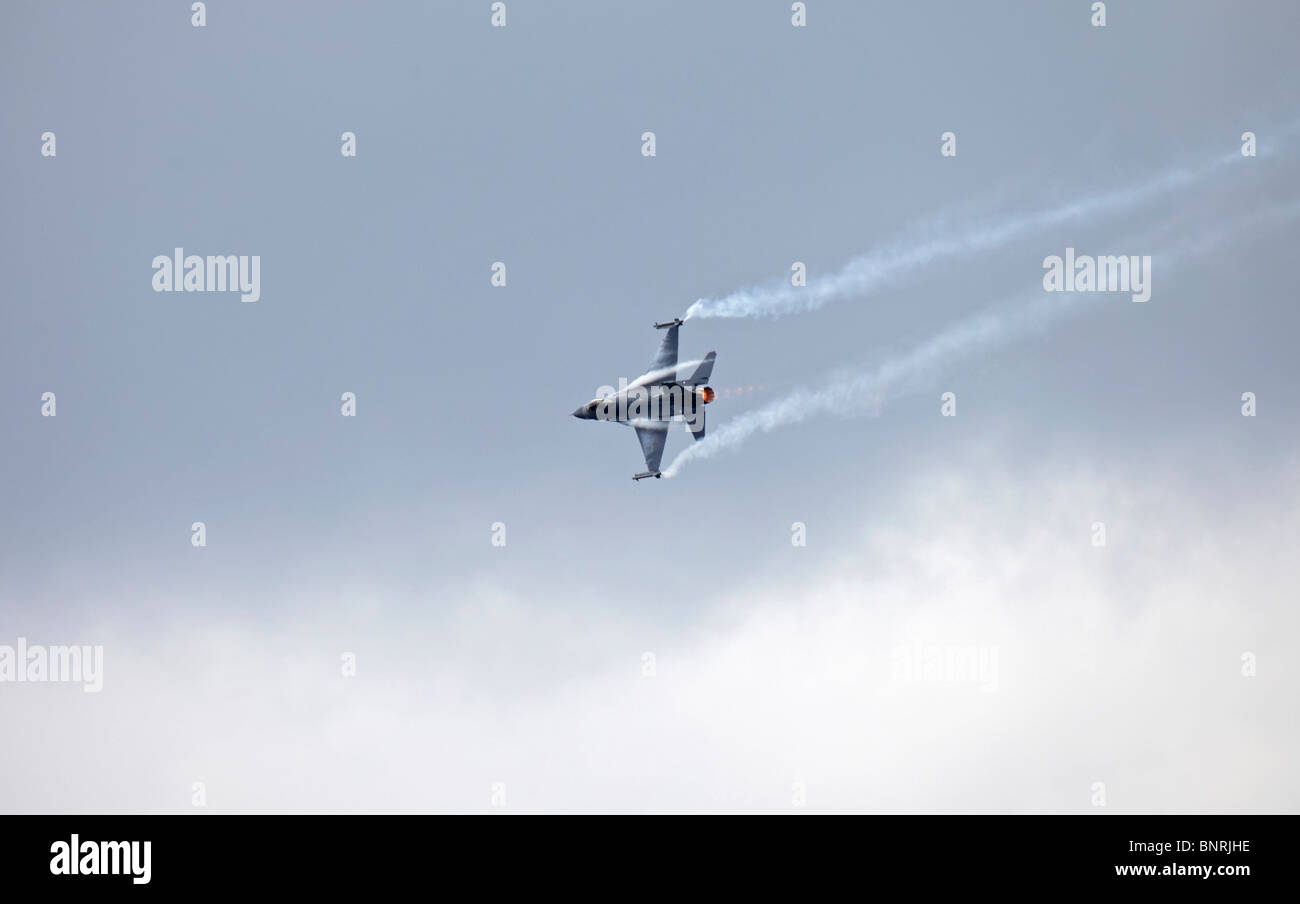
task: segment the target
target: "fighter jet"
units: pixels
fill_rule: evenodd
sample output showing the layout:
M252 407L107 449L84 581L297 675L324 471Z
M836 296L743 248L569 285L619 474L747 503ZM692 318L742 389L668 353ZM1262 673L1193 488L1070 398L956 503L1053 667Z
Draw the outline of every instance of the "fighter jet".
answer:
M647 470L633 476L634 482L649 477L663 477L659 469L665 446L668 429L673 420L682 419L697 442L705 436L705 405L713 401L717 394L708 385L717 352L710 351L700 362L688 379L678 380L678 332L684 320L676 318L670 321L653 323L654 328L667 330L646 373L616 391L594 399L575 410L572 416L588 420L607 420L632 426L641 445Z

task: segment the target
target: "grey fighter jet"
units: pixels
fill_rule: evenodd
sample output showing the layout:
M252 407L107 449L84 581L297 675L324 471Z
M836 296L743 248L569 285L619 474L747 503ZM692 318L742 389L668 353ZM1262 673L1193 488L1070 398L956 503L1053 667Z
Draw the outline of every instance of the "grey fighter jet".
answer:
M633 476L634 480L663 476L659 470L670 424L673 420L682 419L697 442L705 436L705 405L716 398L714 390L705 385L710 378L716 355L712 350L700 361L688 379L678 380L678 333L683 321L678 318L654 324L654 328L667 330L647 372L628 385L622 380L619 388L594 399L575 410L572 415L581 419L611 421L632 426L641 445L647 470Z

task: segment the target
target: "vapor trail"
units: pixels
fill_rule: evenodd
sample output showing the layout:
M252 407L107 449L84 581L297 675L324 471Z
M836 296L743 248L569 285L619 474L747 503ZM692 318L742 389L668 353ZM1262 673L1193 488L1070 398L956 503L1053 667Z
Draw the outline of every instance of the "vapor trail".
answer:
M1078 301L1125 296L1085 293L1046 293L1040 288L1021 297L1019 302L987 310L950 326L903 355L885 361L875 369L839 377L813 389L801 389L725 423L711 435L680 452L663 474L672 478L686 465L741 445L752 436L801 422L818 415L878 411L890 393L908 380L927 374L954 360L1017 337L1054 321L1077 306ZM1300 201L1292 201L1261 212L1252 212L1152 256L1164 268L1187 256L1201 253L1234 238L1243 228L1274 225L1300 217Z
M643 385L666 378L675 380L680 372L687 371L691 372L701 364L704 359L694 359L686 361L682 361L668 367L649 371L636 378L632 383L628 384L629 388Z
M1044 228L1098 214L1122 212L1154 197L1200 183L1244 158L1235 151L1198 166L1176 168L1142 182L1027 215L986 222L955 234L900 240L852 260L838 272L814 279L802 288L780 283L744 289L718 299L697 299L684 314L684 319L705 318L775 317L811 311L845 298L864 296L937 261L963 256L994 248Z

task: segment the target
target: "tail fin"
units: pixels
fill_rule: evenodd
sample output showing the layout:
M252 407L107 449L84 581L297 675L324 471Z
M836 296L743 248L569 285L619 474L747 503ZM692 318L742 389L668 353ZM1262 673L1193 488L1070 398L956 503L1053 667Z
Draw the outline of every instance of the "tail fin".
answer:
M709 381L716 357L716 351L710 351L703 360L694 373L689 379L682 381L683 385L691 386L702 385Z
M694 440L699 441L705 437L705 409L703 405L699 405L696 410L694 420L690 420L686 421L687 426L693 436Z

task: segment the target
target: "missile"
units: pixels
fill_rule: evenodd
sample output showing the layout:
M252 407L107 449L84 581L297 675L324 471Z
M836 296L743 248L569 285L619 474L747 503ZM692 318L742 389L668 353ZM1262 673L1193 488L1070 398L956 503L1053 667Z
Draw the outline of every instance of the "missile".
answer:
M653 325L655 329L659 329L670 328L676 326L680 326L685 322L680 318L675 318L671 320L663 322L655 322Z

